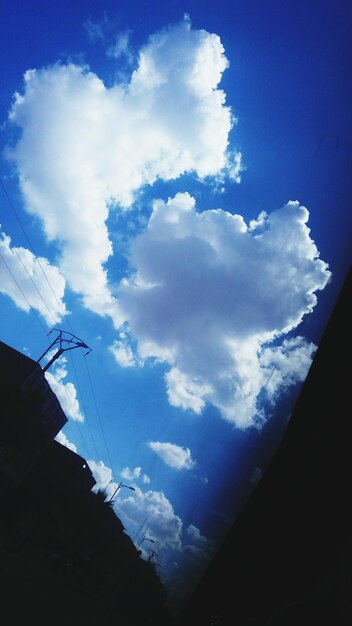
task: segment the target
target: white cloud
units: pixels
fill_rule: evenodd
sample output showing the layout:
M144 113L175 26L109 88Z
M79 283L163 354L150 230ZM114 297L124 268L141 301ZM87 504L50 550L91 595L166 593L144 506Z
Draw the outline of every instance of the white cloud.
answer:
M159 179L170 180L190 171L201 177L222 175L225 169L230 177L238 181L240 156L228 154L228 137L234 121L230 107L225 104L225 93L217 87L228 64L220 38L203 30L193 30L188 19L152 36L140 52L138 65L127 85L122 83L107 88L99 77L86 67L58 64L25 72L23 94L16 93L9 119L22 131L17 144L8 154L17 167L26 210L41 220L48 240L57 244L61 251L59 266L70 287L83 296L84 305L99 315L112 317L116 328L123 322L117 300L110 292L106 265L113 252L106 224L110 209L118 205L126 209L131 207L138 189ZM104 34L100 26L87 23L87 28L93 38L102 38Z
M141 480L143 484L147 484L150 483L150 479L147 475L142 473L142 467L138 466L132 469L128 467L124 468L120 473L122 478L128 481L132 481Z
M127 498L120 495L117 510L117 515L121 514L124 525L136 532L144 525L147 517L146 533L148 537L152 538L156 543L158 550L165 548L169 548L180 549L181 545L182 521L174 512L172 505L163 492L149 490L144 492L136 486L136 491ZM133 532L129 531L132 537Z
M207 541L206 537L202 535L201 534L200 530L195 525L191 524L187 527L186 532L187 535L194 543L198 543L202 544Z
M107 52L106 51L107 56L113 58L117 60L123 58L128 64L132 63L134 59L133 54L130 48L130 31L126 30L117 34L112 45L108 47Z
M137 343L137 359L155 358L169 364L170 368L165 377L170 404L200 413L207 402L216 406L224 418L239 427L260 426L265 416L257 397L264 388L269 401L289 385L305 379L316 346L301 338L289 339L284 336L299 324L304 316L312 311L317 301L316 292L324 288L330 277L327 264L322 261L307 226L309 212L297 202L291 202L268 215L263 213L248 226L242 217L219 209L197 212L194 199L185 192L167 201L155 201L147 229L135 238L131 246L130 265L134 273L120 283L117 293L131 335Z
M214 554L215 550L215 546L213 541L209 540L206 536L201 534L200 529L191 523L186 529L185 534L188 538L191 543L189 543L183 546L183 552L189 556L197 561L209 561Z
M171 601L179 602L184 600L185 596L189 593L214 554L215 547L213 542L203 535L197 527L193 525L188 526L184 532L182 520L176 515L170 502L162 492L149 490L144 492L136 486L136 491L125 498L125 492L121 494L116 505L116 511L130 535L143 553L144 558L148 556L148 551L152 548L157 555L157 560L161 567L160 572L170 594ZM174 572L170 571L170 556L173 552L175 555ZM185 545L182 540L183 536L188 540ZM153 546L149 541L153 541Z
M191 524L185 531L186 538L191 542L182 546L182 551L177 556L174 571L169 574L167 581L167 586L171 605L178 608L184 604L209 564L215 553L215 547L214 543L201 533L197 527Z
M118 483L111 483L112 477L112 470L101 461L95 461L91 459L86 461L87 462L91 470L96 481L95 490L99 490L106 489L107 495L111 496L116 488Z
M211 392L211 387L203 382L200 382L195 379L191 379L183 372L176 367L173 367L166 373L165 378L167 385L167 391L170 404L185 409L190 409L196 413L200 413L205 406L205 398L207 393Z
M113 355L117 362L121 367L126 368L134 367L143 365L143 360L137 357L129 343L129 339L125 332L120 332L118 340L114 340L113 344L108 348Z
M56 395L66 416L75 421L82 422L84 421L84 417L81 412L75 386L70 382L63 382L68 373L66 367L67 360L63 357L61 357L60 364L55 364L51 371L47 370L45 376L51 388Z
M107 25L107 17L104 13L104 19L100 22L93 22L89 19L85 21L83 25L86 31L89 40L93 43L100 41L105 41L105 33Z
M190 449L186 447L182 447L168 442L162 442L154 441L147 444L151 450L157 454L167 465L178 470L185 469L189 470L194 467L195 461L192 459Z
M302 337L297 337L283 340L281 346L265 346L259 356L259 361L260 367L270 373L268 379L265 384L265 390L269 399L273 402L281 390L295 383L296 381L303 382L307 374L317 347L313 344L308 342Z
M62 445L63 445L74 452L77 453L77 447L73 443L69 441L66 435L61 431L56 435L55 440L57 441Z
M65 288L65 279L58 269L49 263L47 259L41 257L37 257L28 249L11 245L11 238L0 230L0 292L9 296L20 309L28 312L31 308L39 312L49 326L58 323L67 311L63 299Z

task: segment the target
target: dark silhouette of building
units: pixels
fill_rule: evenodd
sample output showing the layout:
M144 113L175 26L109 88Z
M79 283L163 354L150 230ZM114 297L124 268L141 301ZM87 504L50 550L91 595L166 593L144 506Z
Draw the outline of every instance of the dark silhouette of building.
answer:
M9 476L15 483L20 483L36 463L52 441L66 423L67 419L56 396L51 389L39 364L27 356L0 341L0 362L1 366L0 377L1 416L0 425L0 470Z
M352 465L351 443L352 331L352 270L350 270L331 316L283 437L275 455L199 584L177 622L177 626L292 626L312 625L347 626L352 624L352 509L351 505Z
M172 620L166 608L167 596L164 588L151 562L143 560L103 492L93 490L96 482L86 460L57 441L55 437L67 420L58 400L46 380L41 365L0 341L0 601L1 623L18 625L25 620L41 624L79 623L103 626L114 623L124 626L170 626Z

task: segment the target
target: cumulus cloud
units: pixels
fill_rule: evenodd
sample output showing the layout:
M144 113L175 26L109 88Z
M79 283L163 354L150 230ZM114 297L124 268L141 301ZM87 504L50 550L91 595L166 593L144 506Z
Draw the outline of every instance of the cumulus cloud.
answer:
M91 470L96 481L96 485L94 487L95 490L99 490L106 489L107 495L111 497L117 486L117 482L116 484L112 483L112 469L107 466L101 461L95 461L90 458L87 462Z
M74 452L77 453L77 448L74 443L70 442L66 435L61 431L56 435L55 440L57 441L62 445L63 445Z
M259 356L259 364L262 369L270 372L269 377L265 384L265 390L269 400L273 403L282 390L298 381L303 382L311 364L316 348L314 344L307 342L302 336L298 336L290 339L284 339L280 346L265 346L262 350Z
M120 332L118 340L114 340L113 344L108 348L113 355L119 365L124 368L129 368L143 365L143 360L137 357L130 344L130 339L125 332Z
M209 564L215 553L215 546L213 541L209 540L206 536L202 535L199 529L191 523L186 529L184 534L187 543L182 546L182 551L177 555L175 564L174 571L170 573L167 579L167 583L170 605L177 607L178 611L180 606L184 604Z
M60 364L55 364L51 371L47 370L45 376L51 388L56 395L66 416L75 421L82 422L84 421L84 417L81 412L75 386L70 382L65 383L64 380L68 373L66 367L67 360L63 357L60 358Z
M131 481L141 480L143 482L142 483L146 484L150 483L150 479L148 475L142 473L142 467L138 466L132 469L128 467L124 468L121 472L121 477L126 480Z
M287 387L305 378L316 347L301 337L291 338L284 336L298 326L304 316L312 311L317 301L316 292L325 287L331 274L326 263L321 260L307 224L309 214L306 208L293 201L269 214L263 213L247 225L242 216L217 209L197 212L194 199L188 193L180 193L166 202L155 200L147 229L135 238L131 246L130 261L131 275L120 283L117 293L122 311L132 336L137 342L137 359L155 358L170 365L165 377L169 400L172 405L200 413L207 403L215 405L224 418L239 427L260 426L266 416L258 400L262 390L271 402Z
M147 518L148 537L152 538L157 544L158 549L168 548L181 549L182 521L180 517L175 514L172 505L163 492L149 490L144 492L136 486L136 491L128 497L124 497L120 496L118 504L118 515L122 515L124 525L136 533L144 525Z
M202 544L207 541L205 536L201 535L199 528L192 524L191 524L187 527L186 532L186 534L190 539L196 543L198 543Z
M68 313L63 299L65 288L65 281L64 277L57 268L49 263L47 259L35 256L29 249L12 246L10 237L3 232L0 224L0 292L9 296L20 309L28 312L31 308L37 311L44 319L49 326L60 321L64 314Z
M206 537L207 536L201 534L200 529L191 523L185 530L185 534L187 543L182 548L183 553L192 559L198 562L205 562L210 560L214 556L215 548L214 542Z
M178 470L185 469L189 470L194 467L195 463L191 456L191 452L189 448L180 446L167 442L161 442L155 441L147 444L151 450L157 454L167 465Z
M25 74L23 93L16 93L9 119L22 131L18 143L7 153L16 165L27 212L41 219L48 241L57 243L61 252L59 267L73 291L82 295L84 305L99 315L111 317L117 327L123 322L119 305L110 290L106 265L113 252L106 223L110 210L130 207L142 185L153 184L157 179L172 180L187 172L193 172L200 178L221 175L226 171L236 181L239 176L239 154L228 152L228 135L235 121L230 108L225 103L225 93L217 87L228 64L219 36L202 30L193 30L187 18L180 23L153 35L139 53L139 61L127 84L117 83L108 89L99 77L87 68L73 64L64 65L59 63L45 68L28 70ZM127 39L120 40L115 55L127 53ZM88 30L95 39L103 36L101 29L90 24Z

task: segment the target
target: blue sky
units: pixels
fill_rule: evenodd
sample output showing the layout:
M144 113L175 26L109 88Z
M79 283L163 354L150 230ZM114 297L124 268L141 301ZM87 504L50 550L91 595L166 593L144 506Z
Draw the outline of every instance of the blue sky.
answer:
M0 302L1 340L37 359L57 335L53 328L74 333L92 349L87 357L80 348L65 354L47 374L70 420L58 438L87 459L100 486L111 496L120 482L135 489L120 488L114 506L129 535L140 544L146 559L152 546L157 555L158 570L173 599L181 607L267 465L284 430L351 261L350 158L350 4L321 1L174 2L4 2L0 6L1 76Z

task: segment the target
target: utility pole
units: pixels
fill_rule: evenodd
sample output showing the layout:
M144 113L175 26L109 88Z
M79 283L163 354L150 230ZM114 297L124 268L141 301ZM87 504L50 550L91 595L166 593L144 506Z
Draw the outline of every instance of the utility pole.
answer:
M108 501L111 502L113 499L118 490L122 487L125 487L133 491L135 491L135 489L134 487L123 484L123 482L121 481L116 488L112 495L109 499Z
M59 332L58 335L37 361L38 364L55 344L60 345L58 350L49 361L43 369L43 373L60 357L63 352L77 348L81 347L88 350L85 354L85 356L91 352L91 348L85 343L80 339L71 333L57 329L52 329L48 334L50 335L53 331ZM64 347L64 343L70 344L66 347Z

